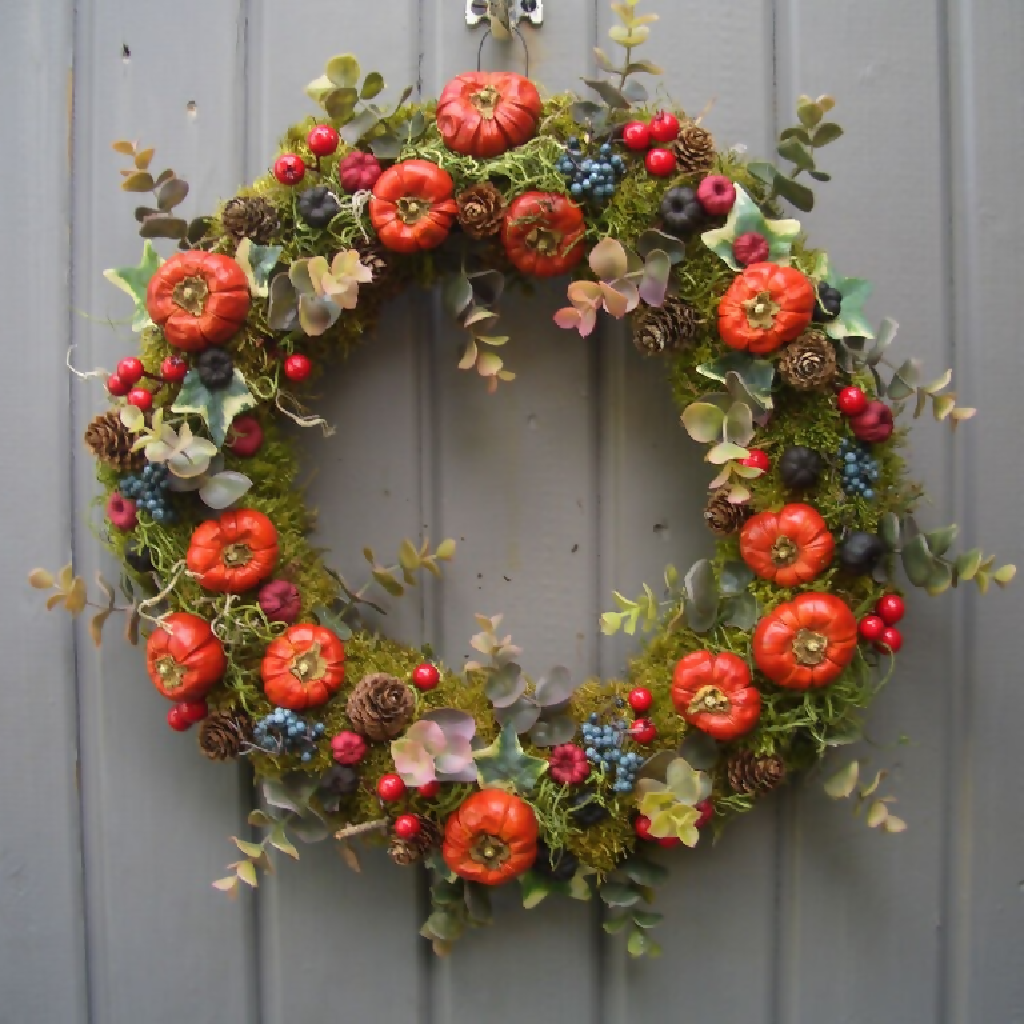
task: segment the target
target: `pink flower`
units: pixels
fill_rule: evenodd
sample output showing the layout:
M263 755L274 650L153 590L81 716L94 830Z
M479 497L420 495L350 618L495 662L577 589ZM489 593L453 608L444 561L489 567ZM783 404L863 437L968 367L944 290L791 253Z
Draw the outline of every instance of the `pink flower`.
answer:
M331 742L332 753L335 761L343 765L355 765L361 761L367 750L367 743L360 735L350 731L344 731L332 737Z
M595 328L598 309L604 309L618 320L637 306L642 295L636 284L628 278L629 264L627 253L620 243L606 236L592 250L587 260L599 281L573 281L568 288L568 296L571 306L560 309L554 315L555 322L561 328L578 330L581 336L587 337Z
M127 531L134 529L137 524L137 515L135 502L122 496L118 492L114 492L109 497L106 509L108 518L113 526L118 530Z
M581 748L573 744L563 744L553 748L549 757L549 768L552 778L563 785L581 783L590 775L590 766L585 753Z
M270 620L289 624L295 622L299 615L301 602L299 591L292 583L282 580L274 580L264 585L259 591L258 600L261 608Z

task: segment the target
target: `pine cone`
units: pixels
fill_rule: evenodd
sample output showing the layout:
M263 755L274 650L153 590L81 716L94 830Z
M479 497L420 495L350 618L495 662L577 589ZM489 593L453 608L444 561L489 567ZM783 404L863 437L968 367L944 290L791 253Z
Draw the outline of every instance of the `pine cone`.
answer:
M778 755L758 756L749 751L742 751L729 758L727 765L727 775L729 783L735 793L750 794L768 792L783 782L786 773L784 761Z
M363 677L352 691L347 702L346 711L354 730L373 742L381 742L395 738L401 733L411 718L415 708L415 698L409 687L396 677L383 673L375 673Z
M221 213L221 222L226 232L233 237L236 243L247 237L257 244L267 244L279 226L277 213L273 205L262 197L235 196L226 203Z
M358 237L353 241L352 246L359 255L360 262L371 270L373 276L371 282L360 286L361 290L376 298L395 293L401 288L400 284L394 280L394 267L391 261L393 254L388 250L375 238L368 241Z
M440 845L442 837L441 829L436 823L423 816L419 816L420 831L413 839L405 840L398 838L393 838L388 849L388 854L396 864L407 866L419 861L431 850Z
M251 740L251 721L246 714L235 715L229 712L214 712L202 720L198 737L199 746L205 756L213 760L222 761L238 758L242 744Z
M144 467L146 459L143 451L132 452L131 447L136 439L121 422L118 411L112 410L95 418L87 428L84 437L85 442L97 459L108 463L120 472L136 472Z
M672 146L680 170L685 173L709 170L713 164L715 156L714 140L708 131L692 121L683 126Z
M645 306L632 317L632 335L634 346L645 355L655 355L684 349L696 338L701 322L697 310L677 296L667 295L661 307Z
M837 372L837 362L835 350L829 339L823 332L811 329L805 332L783 349L779 364L780 375L785 383L799 391L826 390L834 382Z
M497 234L501 226L504 209L504 203L500 192L491 182L485 181L466 189L456 197L458 208L458 219L462 228L469 237L478 240Z
M704 516L706 524L712 532L719 536L727 536L737 531L753 513L753 509L746 503L734 503L727 500L730 489L726 486L718 488L711 496L704 511Z

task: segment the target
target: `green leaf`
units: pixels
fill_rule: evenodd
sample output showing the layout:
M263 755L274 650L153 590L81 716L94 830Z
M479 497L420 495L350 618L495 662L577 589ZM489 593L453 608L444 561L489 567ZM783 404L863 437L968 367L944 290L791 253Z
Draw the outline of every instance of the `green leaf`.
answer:
M644 910L633 910L632 917L633 921L636 926L643 929L649 929L654 927L659 923L664 920L664 915L656 911Z
M514 704L525 691L527 683L525 676L523 676L519 665L510 662L490 673L485 684L485 694L495 708L506 708Z
M925 535L929 549L935 556L941 556L946 553L958 534L958 527L955 523L947 526L928 531Z
M767 220L757 205L744 189L737 185L735 202L723 227L704 232L701 236L701 241L737 273L743 269L736 261L733 252L733 244L740 235L752 232L762 235L769 244L769 260L783 265L790 261L792 244L799 234L801 226L797 220ZM779 177L777 183L789 180Z
M370 110L362 110L351 119L341 128L339 133L344 141L352 145L361 139L379 123L379 116Z
M352 54L343 54L331 58L327 63L325 70L326 77L336 86L342 88L354 88L359 80L360 72L360 66L358 61Z
M161 211L168 212L178 205L187 197L189 189L188 182L175 177L166 181L159 189L157 194L158 206Z
M573 694L575 687L569 670L563 666L559 665L554 667L538 680L535 687L534 698L542 707L548 707L560 704L568 700Z
M640 82L636 80L629 80L622 87L621 94L630 104L638 106L645 104L649 97L647 88Z
M908 579L914 586L922 587L928 586L935 562L925 534L919 534L904 544L901 554L903 567Z
M843 134L843 129L837 124L833 122L824 122L818 125L811 138L811 145L817 148L824 146L840 138Z
M431 913L422 927L420 934L429 938L435 938L447 941L454 941L461 937L464 930L464 925L461 919L454 914L446 910L439 909Z
M322 102L324 109L334 121L347 122L352 118L355 106L358 101L358 92L353 88L339 88L331 91L324 96Z
M624 930L631 922L629 915L616 915L618 916L610 917L603 922L602 927L605 932L609 934L617 934Z
M521 794L527 794L532 791L548 768L547 760L526 754L521 745L514 726L506 724L492 744L474 753L473 757L476 764L481 787L509 784Z
M236 874L239 879L251 887L257 887L258 883L255 866L252 861L244 860L237 864L236 869Z
M719 574L719 587L723 596L732 596L742 593L754 579L754 573L745 562L734 560L724 564Z
M477 926L483 926L491 923L493 915L488 887L481 884L467 881L464 887L464 897L470 923Z
M608 106L613 109L626 109L630 108L630 102L621 92L608 82L603 80L583 78L584 83L593 90L598 93Z
M958 577L962 580L968 581L972 579L981 567L984 557L983 551L978 548L974 548L962 553L956 560L955 566Z
M385 86L385 81L383 77L379 72L374 71L367 74L360 90L360 98L364 100L369 100L374 98L382 92Z
M105 270L103 274L105 278L132 298L135 304L132 320L132 330L138 332L152 323L146 305L147 288L152 277L163 262L153 247L151 241L145 240L142 258L138 266Z
M735 402L730 407L726 415L724 426L724 436L727 441L745 447L754 435L753 414L749 406L741 402Z
M894 512L886 512L881 518L879 522L879 534L885 542L888 548L893 551L899 551L901 540L901 527L899 519Z
M752 162L747 166L747 170L755 177L766 185L771 186L775 180L779 175L777 168L772 164L765 162Z
M551 884L549 880L530 871L520 877L520 883L523 894L523 906L527 909L534 909L551 891Z
M936 596L946 591L952 585L953 575L952 567L945 562L936 560L933 565L926 588L927 592L932 596Z
M653 944L643 930L634 930L630 933L627 943L627 951L631 957L638 958L648 954Z
M815 169L809 169L808 173L815 181L826 182L831 180L832 176L830 173Z
M401 144L397 135L388 133L369 140L369 147L374 156L379 160L384 161L398 160L401 152Z
M121 185L122 190L130 192L146 192L151 191L154 186L154 179L150 173L137 171L126 176Z
M442 287L442 298L446 312L454 318L458 318L473 301L473 290L471 282L464 272L459 272L450 275L446 278Z
M802 144L810 146L810 137L806 129L799 126L785 128L779 135L780 141L785 141L789 139L795 139Z
M218 448L222 447L230 424L241 412L254 408L256 403L241 372L235 368L231 381L226 388L211 391L202 383L197 370L190 370L186 376L172 408L173 412L184 414L192 413L201 416Z
M813 209L814 199L812 191L807 187L789 178L779 176L775 182L776 193L786 199L795 207L802 212L809 212Z
M725 613L722 620L723 625L734 627L746 631L752 630L759 618L759 611L757 601L754 595L750 593L744 593L728 599L725 603Z
M804 102L798 104L797 111L798 118L803 126L809 129L814 128L820 121L824 112L815 102Z
M631 61L626 68L626 74L629 75L639 73L643 73L655 75L663 75L663 69L658 65L648 60Z
M636 855L621 865L621 868L633 882L641 885L654 886L664 881L668 876L668 870L662 865L642 859Z
M992 578L1001 587L1005 587L1013 580L1016 574L1016 565L1008 563L1002 566L994 572Z
M726 384L730 394L734 394L735 384L763 410L771 409L773 405L771 394L775 373L774 364L766 360L756 358L745 352L732 351L711 361L697 366L697 371L703 375Z
M685 606L686 622L693 631L700 633L705 632L714 625L717 615L719 596L712 563L706 559L701 559L692 566L684 578Z
M180 240L186 236L188 229L188 223L185 219L158 213L145 218L140 225L139 235L144 238L166 238Z
M282 251L282 246L264 246L253 243L247 236L238 244L234 257L246 276L251 294L256 297L266 297L269 292L269 281L270 275L277 263Z
M641 897L640 893L631 886L620 883L610 882L599 887L598 892L599 896L607 906L615 908L625 908L632 907L640 901Z
M809 150L796 138L791 137L782 141L777 148L778 154L801 170L808 170L814 167L813 157Z
M859 776L860 766L859 761L852 761L824 783L824 790L831 799L844 799L849 797L853 792Z
M701 443L711 443L717 441L721 437L725 419L725 413L718 407L705 402L694 402L687 406L683 412L681 418L683 425L690 437Z

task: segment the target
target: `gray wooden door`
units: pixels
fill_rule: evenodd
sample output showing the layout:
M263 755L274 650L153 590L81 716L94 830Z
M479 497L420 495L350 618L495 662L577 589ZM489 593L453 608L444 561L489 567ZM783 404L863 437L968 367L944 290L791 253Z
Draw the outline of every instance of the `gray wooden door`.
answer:
M79 366L109 366L128 349L122 306L100 271L138 259L129 197L119 190L112 138L143 139L193 183L187 211L204 210L267 167L278 133L311 109L301 90L332 53L353 49L395 89L413 82L425 97L475 62L478 37L463 25L461 0L25 0L5 4L0 26L4 380L0 566L6 583L0 704L0 1020L5 1024L127 1024L339 1021L456 1024L484 1021L742 1021L754 1024L1020 1024L1024 1019L1024 792L1019 748L1024 699L1018 667L1022 588L975 602L958 595L912 604L897 681L879 702L870 730L877 762L892 764L907 834L878 836L824 798L817 783L791 789L729 831L717 848L673 852L662 960L634 963L600 931L597 906L548 904L527 916L508 893L499 925L437 962L416 935L425 897L418 876L370 857L358 878L325 846L307 850L250 898L231 904L211 890L254 797L243 775L208 763L167 727L136 652L110 641L99 653L22 585L27 569L69 559L87 576L102 565L85 516L95 488L78 438L102 400L98 386L70 382L62 360L70 336ZM834 178L805 224L841 267L877 283L870 312L900 321L902 342L937 372L953 365L962 400L983 411L957 438L926 421L914 432L913 463L934 496L934 524L959 519L968 537L1020 562L1018 515L1024 496L1019 173L1024 156L1024 7L1019 0L900 0L662 0L652 57L665 65L671 97L695 112L714 99L707 121L717 138L766 154L799 93L833 92L847 136L827 152ZM708 549L699 518L707 471L678 428L660 377L612 330L583 342L549 323L560 285L505 312L517 382L494 398L454 366L454 337L425 295L397 302L376 336L347 366L321 408L339 437L306 439L322 535L343 571L355 569L363 543L390 549L404 534L458 537L460 554L443 584L398 607L388 624L403 640L428 640L455 666L466 656L473 612L504 612L533 669L559 659L579 673L620 670L628 645L602 639L595 625L613 587L627 591ZM529 35L531 72L553 91L576 84L609 20L603 2L548 0L545 26ZM485 65L521 67L521 53L485 45Z

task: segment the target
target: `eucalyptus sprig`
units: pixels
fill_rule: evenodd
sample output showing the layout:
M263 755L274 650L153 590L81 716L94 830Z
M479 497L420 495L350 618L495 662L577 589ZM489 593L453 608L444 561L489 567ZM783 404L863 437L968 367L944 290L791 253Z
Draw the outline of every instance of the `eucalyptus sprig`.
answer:
M871 828L879 828L891 834L906 831L907 822L891 812L889 807L897 799L892 795L882 796L877 795L881 784L889 773L884 769L878 770L872 779L864 785L858 785L861 775L862 763L854 759L828 779L823 786L827 796L836 800L854 799L853 813L858 816L864 813L866 824Z
M372 580L393 597L404 596L406 586L415 586L419 570L426 570L439 579L442 572L438 563L451 560L455 555L456 543L452 538L444 540L431 552L429 538L424 538L419 547L411 540L407 538L400 543L396 564L387 565L379 564L371 547L363 548L363 554L371 569ZM370 583L356 593L356 597L362 597Z
M87 585L83 577L75 575L72 564L68 563L55 575L46 569L38 568L31 571L27 579L34 589L55 591L46 600L47 611L62 608L74 619L88 608L96 609L89 622L89 632L95 646L101 646L103 627L114 614L125 614L124 638L133 646L138 644L142 614L138 603L131 595L128 605L118 605L114 588L98 570L95 577L96 584L103 596L103 602L96 602L89 598Z
M499 316L494 307L502 294L504 286L504 275L495 270L468 271L464 268L447 276L442 287L442 297L446 310L469 334L457 367L463 370L475 369L486 382L489 394L495 392L500 381L508 382L515 379L515 373L506 369L502 358L494 349L505 345L510 340L508 335L491 333Z

